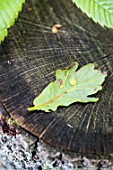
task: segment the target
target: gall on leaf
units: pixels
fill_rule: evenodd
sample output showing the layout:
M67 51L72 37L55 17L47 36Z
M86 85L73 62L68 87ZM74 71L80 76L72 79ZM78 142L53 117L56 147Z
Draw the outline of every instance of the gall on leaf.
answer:
M60 85L60 87L63 83L62 79L59 79L57 80Z
M76 79L75 78L71 78L70 81L70 85L72 86L76 85Z
M64 87L62 79L58 79L59 85L60 83L60 88L62 89Z

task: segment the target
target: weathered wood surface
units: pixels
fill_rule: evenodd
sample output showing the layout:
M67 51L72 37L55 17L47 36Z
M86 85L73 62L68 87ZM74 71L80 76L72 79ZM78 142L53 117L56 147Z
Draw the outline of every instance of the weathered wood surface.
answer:
M10 29L8 38L0 48L0 88L1 100L3 105L7 111L18 123L21 126L35 135L42 138L47 142L53 145L79 153L88 154L103 155L107 156L113 153L113 30L100 28L100 26L96 24L85 15L72 4L71 0L57 0L51 1L41 0L34 0L26 2L24 9L14 27ZM100 98L99 102L86 104L76 103L66 108L65 107L61 107L55 112L46 113L41 111L31 113L27 111L27 108L32 105L32 102L35 96L39 94L47 84L55 78L54 75L56 69L60 68L64 68L69 65L73 61L79 61L80 67L91 62L96 62L99 68L108 72L108 75L102 91L96 95ZM57 23L62 24L62 28L58 34L54 35L51 30L51 26Z

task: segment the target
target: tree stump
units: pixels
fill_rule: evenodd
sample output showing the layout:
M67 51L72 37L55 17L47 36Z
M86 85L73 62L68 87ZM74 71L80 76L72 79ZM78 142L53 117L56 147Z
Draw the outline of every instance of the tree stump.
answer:
M19 125L33 134L48 143L61 148L73 151L80 154L91 155L101 155L108 156L113 153L113 74L113 30L111 29L103 28L97 24L96 24L90 19L69 0L50 1L44 0L33 0L29 1L26 1L23 10L15 24L9 31L9 35L0 48L0 87L1 101L6 110ZM101 70L107 71L108 75L101 91L95 95L101 99L96 103L87 103L89 104L75 103L68 107L59 107L57 111L47 113L40 111L28 112L27 108L31 106L34 98L39 95L42 90L47 86L49 82L55 80L55 71L59 68L63 69L74 61L78 61L80 67L88 63L95 62ZM57 34L54 34L51 29L54 24L61 24L62 27Z

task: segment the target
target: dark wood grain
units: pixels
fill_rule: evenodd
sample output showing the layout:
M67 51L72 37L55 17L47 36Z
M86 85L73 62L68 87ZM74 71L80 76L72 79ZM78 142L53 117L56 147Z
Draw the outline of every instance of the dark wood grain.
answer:
M107 156L113 153L113 74L113 30L103 28L96 24L80 11L76 7L70 0L56 0L52 1L42 0L34 0L26 2L23 11L20 16L14 27L9 30L9 36L1 46L0 49L0 92L3 105L7 111L15 120L20 126L49 143L55 146L82 154L101 155ZM57 111L55 112L46 113L41 111L29 112L28 113L27 108L32 105L32 102L36 95L40 94L46 85L55 78L54 74L56 69L60 68L64 68L74 61L78 61L80 66L92 62L96 62L98 67L102 70L107 71L108 75L104 84L103 89L96 95L100 98L99 102L86 104L76 103L68 107L59 107ZM52 34L51 27L56 23L62 24L62 27L57 35Z

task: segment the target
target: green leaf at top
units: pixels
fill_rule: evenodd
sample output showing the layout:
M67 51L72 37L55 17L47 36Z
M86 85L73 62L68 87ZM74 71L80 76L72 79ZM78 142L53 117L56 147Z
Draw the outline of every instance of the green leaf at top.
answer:
M96 22L98 22L101 26L105 26L113 28L113 0L73 0L71 1L75 2L78 7L82 9L83 13L84 12Z
M55 81L50 83L42 92L39 96L35 98L33 102L34 106L30 108L28 108L29 111L38 110L42 110L46 112L48 112L51 110L56 111L58 106L68 106L73 103L76 102L80 102L85 103L90 102L94 102L98 101L98 98L93 97L89 97L87 96L97 93L100 89L101 91L102 87L101 85L104 81L107 74L103 74L100 70L95 70L94 68L94 64L91 63L84 66L80 69L77 72L78 64L79 63L75 62L73 67L69 68L67 68L64 70L58 69L56 72L56 79Z
M0 0L0 44L4 39L6 35L7 37L8 32L8 28L13 25L15 20L18 16L19 11L23 10L22 9L22 4L26 1L24 0Z

